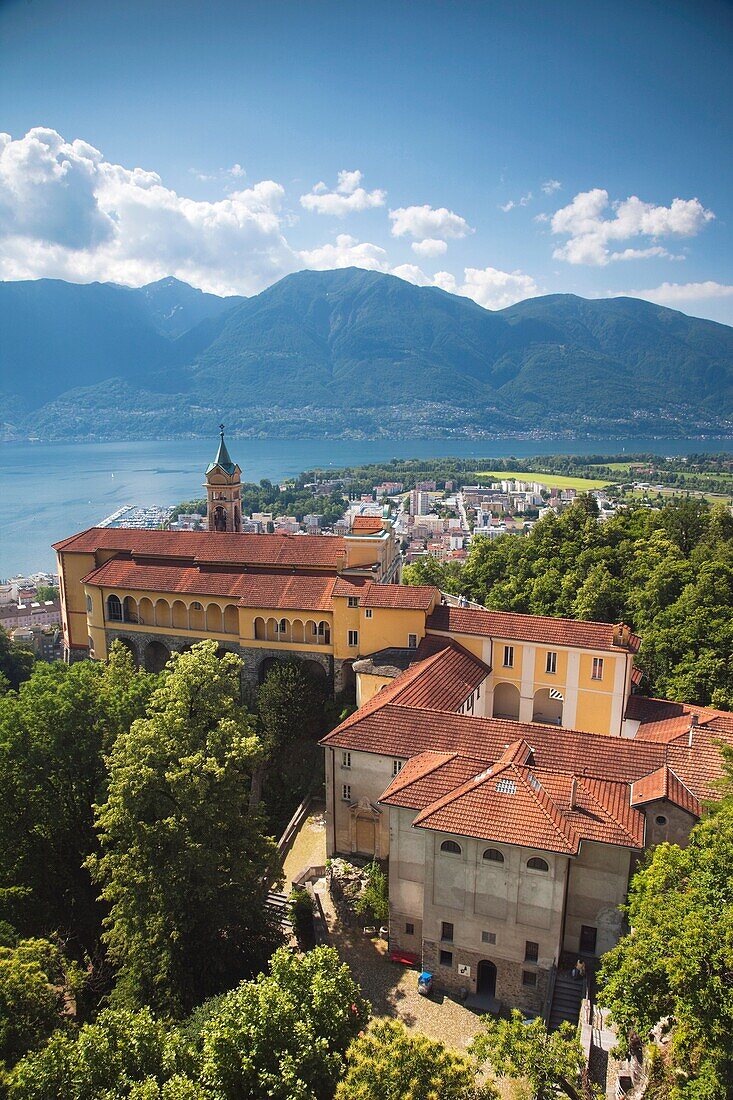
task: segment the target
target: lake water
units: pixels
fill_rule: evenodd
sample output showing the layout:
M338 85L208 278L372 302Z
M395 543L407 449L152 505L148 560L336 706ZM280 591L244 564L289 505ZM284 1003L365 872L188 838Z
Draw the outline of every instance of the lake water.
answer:
M104 519L123 505L171 505L203 495L202 484L205 468L215 454L218 440L209 439L91 444L0 444L0 577L56 568L51 544ZM733 442L728 440L533 440L454 440L442 438L417 440L227 440L234 459L241 465L243 480L256 481L266 477L276 481L314 467L335 467L401 458L463 457L501 457L567 453L584 454L640 453L678 454L731 449Z

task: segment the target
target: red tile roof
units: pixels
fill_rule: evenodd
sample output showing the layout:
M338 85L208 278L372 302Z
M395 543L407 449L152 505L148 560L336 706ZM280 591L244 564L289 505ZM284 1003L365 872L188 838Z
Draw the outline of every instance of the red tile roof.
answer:
M381 516L358 515L354 517L351 527L351 531L355 533L362 534L382 533L383 527Z
M476 608L439 605L430 615L427 622L427 630L511 639L549 645L569 646L600 650L638 651L640 638L630 633L627 645L614 645L614 625L608 624L486 610Z
M240 565L299 566L334 570L345 561L346 543L342 537L323 535L256 534L183 531L179 532L139 529L113 528L91 528L53 545L57 551L93 553L97 550L112 550L141 557L188 559L192 562Z
M441 600L440 591L432 586L411 586L391 584L381 584L371 583L362 595L361 602L362 607L379 608L414 609L428 611L435 602Z
M727 712L702 707L690 704L632 695L627 702L626 718L641 723L635 737L642 740L667 743L687 734L696 719L698 725L706 725L713 722L732 721L733 717Z
M669 766L665 765L634 783L631 789L631 806L640 806L657 800L666 800L674 803L694 816L699 816L701 812L701 802L679 778Z
M332 594L334 598L354 596L360 597L364 586L373 583L366 578L354 577L353 578L340 575L335 580Z

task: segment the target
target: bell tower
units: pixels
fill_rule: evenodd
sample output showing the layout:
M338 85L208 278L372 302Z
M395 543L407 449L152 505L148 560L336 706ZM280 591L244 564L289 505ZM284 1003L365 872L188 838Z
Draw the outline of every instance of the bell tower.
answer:
M207 492L208 527L210 531L225 532L242 532L241 513L241 468L231 460L224 439L224 425L220 424L220 441L218 451L214 460L207 468L204 486Z

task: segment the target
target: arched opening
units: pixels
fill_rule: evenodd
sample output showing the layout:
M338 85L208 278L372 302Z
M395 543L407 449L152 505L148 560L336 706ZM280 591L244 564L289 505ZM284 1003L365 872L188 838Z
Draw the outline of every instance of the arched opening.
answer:
M519 720L520 692L515 684L503 682L497 684L494 690L493 709L493 717L514 720Z
M154 625L155 621L155 614L152 600L144 596L140 601L138 607L138 621L143 625Z
M350 700L356 701L356 674L354 673L352 661L346 661L341 665L340 686L341 693Z
M535 693L534 700L532 722L560 725L562 724L563 704L562 696L556 697L561 694L554 689L542 688Z
M144 661L145 669L149 672L158 673L162 671L170 657L170 651L165 645L157 641L152 641L147 645L144 656Z
M221 506L217 506L214 511L213 520L213 530L220 532L225 532L227 528L226 521L226 510Z
M107 620L114 622L121 622L123 618L122 604L118 596L114 594L110 594L107 598Z
M451 840L442 841L440 848L441 852L456 855L461 855L462 851L461 846L456 842Z
M209 632L216 633L221 633L223 630L223 616L221 608L216 604L208 604L206 611L206 627Z
M278 658L272 657L266 657L260 664L258 671L258 679L260 684L264 683L267 676L271 669L281 663Z
M254 636L255 640L266 640L266 622L264 618L260 616L257 616L254 621Z
M502 864L505 862L504 855L497 848L487 848L483 853L483 859L489 862L498 864Z
M291 641L294 643L303 643L304 639L304 625L303 621L299 619L294 619L291 624Z
M137 602L132 596L125 596L123 604L123 621L130 623L137 624L139 620L138 617L138 607Z
M487 959L483 959L479 961L477 968L477 993L487 997L495 997L496 993L497 969L494 963Z
M545 873L549 872L549 865L547 861L540 857L531 857L527 862L527 868Z
M320 644L330 645L330 624L326 621L320 621L318 625L318 639Z
M114 638L114 642L118 643L126 649L130 653L135 664L137 667L138 659L137 651L134 644L130 639L123 637Z
M312 678L320 682L325 682L327 676L326 671L323 666L316 660L302 660L303 667Z
M194 630L199 632L203 632L205 628L205 614L203 605L198 601L193 601L189 607L189 629Z
M172 624L173 628L187 630L189 621L188 616L188 609L182 600L175 600L172 606Z
M156 601L155 608L155 625L165 628L170 628L171 624L171 609L167 600L161 598Z
M271 617L267 619L266 626L266 639L270 641L279 641L279 634L277 630L278 622L279 621Z

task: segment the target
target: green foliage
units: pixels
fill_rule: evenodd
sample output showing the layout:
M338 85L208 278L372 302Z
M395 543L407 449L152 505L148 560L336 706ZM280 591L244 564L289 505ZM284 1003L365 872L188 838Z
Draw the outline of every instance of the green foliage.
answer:
M6 1065L11 1065L27 1052L40 1046L54 1030L64 1024L67 998L71 1000L81 987L83 979L80 969L64 957L57 945L42 939L24 939L11 946L0 947L0 1061Z
M318 947L300 958L281 948L271 959L271 974L240 985L224 998L217 1013L204 1025L202 1037L203 1059L202 1079L218 1100L259 1100L262 1096L275 1100L327 1100L332 1096L343 1067L346 1048L368 1020L368 1007L350 973L332 948Z
M19 692L0 697L0 917L10 921L25 935L44 935L60 929L78 945L93 953L99 938L101 913L84 861L98 847L93 825L93 802L106 794L104 754L135 718L142 714L156 678L135 669L127 649L116 644L108 663L82 662L69 667L39 662Z
M461 575L462 567L457 561L442 563L432 556L426 555L417 559L403 569L402 577L403 583L410 585L433 585L442 591L457 595L461 590Z
M36 590L36 599L40 602L53 601L58 601L60 597L59 590L56 586L39 585Z
M96 821L102 852L88 861L95 881L102 885L101 896L110 907L104 938L112 961L119 968L116 1000L131 1005L148 1004L157 1011L181 1016L198 1002L256 970L265 962L278 936L264 903L269 887L280 875L279 857L273 840L263 834L261 818L250 806L251 777L263 754L251 714L239 703L241 659L230 653L218 658L216 642L204 641L175 656L149 703L146 715L118 737L109 756L109 787L107 801L98 807Z
M569 1023L563 1023L557 1031L549 1032L541 1017L526 1021L520 1011L514 1009L509 1019L499 1019L488 1016L482 1017L482 1029L475 1037L469 1049L480 1062L488 1062L497 1076L515 1079L525 1078L530 1083L534 1100L550 1100L556 1096L558 1087L572 1097L581 1097L583 1093L582 1073L585 1061L576 1031Z
M400 1021L379 1020L352 1043L347 1052L345 1076L336 1089L336 1100L491 1100L499 1095L493 1086L477 1086L475 1064L464 1056L449 1050L444 1044L419 1033L409 1033Z
M355 906L356 912L369 922L386 923L389 917L389 903L388 882L386 874L378 862L372 861L365 869L367 877L366 887Z
M314 925L314 902L312 896L306 889L298 888L292 890L289 897L289 910L295 936L299 946L303 951L312 948L315 942Z
M655 849L649 863L632 878L627 914L632 930L604 959L599 978L601 986L599 998L609 1009L623 1036L646 1035L661 1020L668 1017L674 1027L670 1053L674 1080L669 1100L710 1100L728 1093L733 1085L733 871L730 864L733 847L733 798L729 794L715 812L693 829L687 849L664 843Z
M35 663L33 652L24 646L13 643L4 628L0 627L0 695L9 690L17 691L21 683L29 678Z

